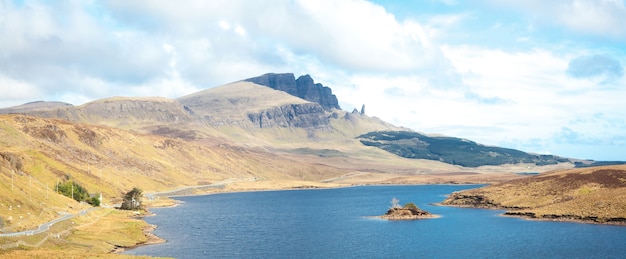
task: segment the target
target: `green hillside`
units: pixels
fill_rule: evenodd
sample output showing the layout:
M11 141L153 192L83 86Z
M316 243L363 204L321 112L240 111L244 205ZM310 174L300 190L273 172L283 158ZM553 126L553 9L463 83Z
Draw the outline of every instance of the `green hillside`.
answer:
M409 131L377 131L357 136L364 145L377 147L405 158L426 159L440 161L446 163L468 167L476 167L486 165L496 165L526 163L532 163L539 166L557 164L561 162L570 162L566 159L551 155L535 155L512 149L482 145L469 140L451 137L433 137Z

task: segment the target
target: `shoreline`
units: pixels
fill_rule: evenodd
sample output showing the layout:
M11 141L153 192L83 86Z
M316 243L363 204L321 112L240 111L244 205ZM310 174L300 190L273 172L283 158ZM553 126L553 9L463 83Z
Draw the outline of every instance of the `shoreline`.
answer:
M571 218L572 215L567 216L559 215L552 215L555 217L539 217L527 215L513 211L508 211L509 208L499 207L486 207L467 205L448 205L440 203L431 203L431 205L438 206L450 207L465 208L478 209L497 210L504 211L497 215L503 217L517 218L525 220L535 221L558 222L566 222L584 224L604 225L615 226L622 226L626 227L626 220L622 221L611 221L609 220L601 222L590 220Z
M615 221L609 220L601 222L592 220L588 220L572 218L566 216L560 215L553 218L544 216L542 217L531 216L519 214L507 214L510 213L516 213L514 212L506 211L498 216L507 217L518 218L526 220L535 221L559 222L566 222L582 224L605 225L626 227L626 220L622 221Z
M152 233L157 227L157 225L152 224L148 224L148 226L144 227L142 230L143 234L145 235L147 239L145 242L136 244L132 246L126 247L116 247L109 253L114 254L120 254L128 250L131 250L138 247L150 245L166 243L168 241Z
M159 227L156 225L147 223L144 218L146 217L157 216L153 213L146 207L146 214L134 217L135 218L139 219L147 224L147 226L143 227L142 230L143 235L148 239L144 242L138 243L134 245L123 247L125 246L116 247L109 253L113 254L120 254L128 250L131 250L138 247L150 245L166 243L167 240L158 236L152 232ZM159 207L162 208L173 208L178 206L178 202L174 205Z

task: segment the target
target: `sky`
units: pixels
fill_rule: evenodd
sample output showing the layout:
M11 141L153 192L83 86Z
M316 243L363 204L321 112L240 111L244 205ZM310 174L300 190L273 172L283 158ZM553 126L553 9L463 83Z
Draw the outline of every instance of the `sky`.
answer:
M365 104L367 114L424 133L433 133L469 139L480 143L566 157L601 160L626 160L626 0L467 0L377 1L275 0L253 1L244 0L178 1L163 0L109 1L72 0L60 1L0 0L0 108L39 100L68 102L76 105L111 96L158 96L175 98L209 88L271 72L278 73L310 74L315 81L331 88L346 111Z

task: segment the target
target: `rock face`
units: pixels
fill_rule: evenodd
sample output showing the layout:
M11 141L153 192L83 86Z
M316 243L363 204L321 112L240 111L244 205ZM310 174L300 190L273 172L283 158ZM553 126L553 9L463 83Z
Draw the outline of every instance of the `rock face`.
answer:
M442 202L443 205L447 205L465 207L488 208L495 209L499 208L503 208L502 205L495 203L488 198L483 195L477 194L467 194L460 192L457 192L450 194L446 200Z
M329 127L330 122L328 116L324 116L324 111L320 105L312 103L308 103L304 104L290 104L276 107L256 113L249 113L248 117L251 122L260 128L285 127L308 128L324 129Z
M427 218L432 218L436 217L436 216L426 211L422 210L418 208L390 208L385 215L379 217L381 218L391 220L413 220Z
M312 78L308 75L304 75L296 79L293 73L278 74L270 73L261 76L247 79L245 81L251 82L285 92L308 101L315 102L321 105L325 110L340 109L337 98L332 92L330 88L318 83L316 84Z

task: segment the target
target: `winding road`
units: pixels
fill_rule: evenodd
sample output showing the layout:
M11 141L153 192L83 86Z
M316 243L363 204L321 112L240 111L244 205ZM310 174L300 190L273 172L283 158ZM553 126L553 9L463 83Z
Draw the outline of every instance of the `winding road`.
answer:
M41 224L37 229L33 230L29 230L18 232L8 233L4 233L0 234L0 237L9 237L22 236L39 234L49 230L50 227L56 223L73 218L73 217L81 215L85 215L88 212L96 209L98 209L94 207L87 210L81 210L78 214L63 213L63 216L60 217L51 221Z

